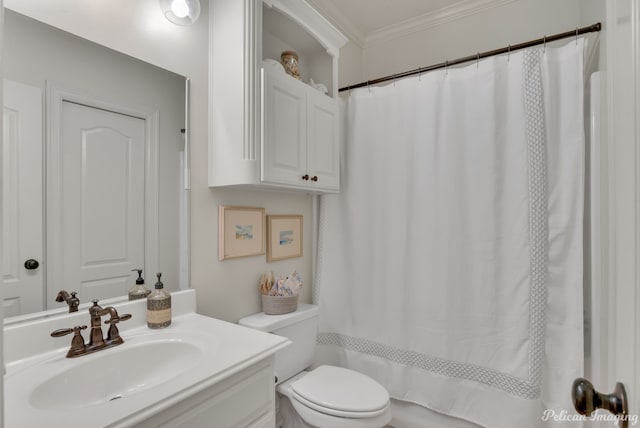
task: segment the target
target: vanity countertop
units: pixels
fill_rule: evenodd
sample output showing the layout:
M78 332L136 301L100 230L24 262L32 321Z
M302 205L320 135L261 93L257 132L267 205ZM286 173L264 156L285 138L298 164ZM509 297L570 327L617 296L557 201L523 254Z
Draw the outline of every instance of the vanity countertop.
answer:
M56 338L57 348L23 356L26 351L14 350L12 355L22 357L8 360L5 378L5 426L9 428L47 426L86 427L127 427L132 426L169 407L269 357L289 344L288 339L190 312L188 303L185 311L179 309L168 329L150 330L139 321L121 329L124 344L88 355L75 358L65 358L71 337ZM41 321L39 326L23 325L23 332L49 331L62 327L73 327L74 314L70 325L66 325L68 318ZM137 306L147 302L128 302L117 308L119 313L136 312ZM25 336L22 341L29 343L47 338ZM15 331L9 334L9 342L16 341ZM116 388L120 381L126 386L120 391ZM195 300L194 293L183 297ZM9 346L21 346L11 342Z

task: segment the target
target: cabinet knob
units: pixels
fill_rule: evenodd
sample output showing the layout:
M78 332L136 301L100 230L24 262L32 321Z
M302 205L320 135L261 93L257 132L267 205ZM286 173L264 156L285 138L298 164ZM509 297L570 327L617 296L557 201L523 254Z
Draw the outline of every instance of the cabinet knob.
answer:
M311 179L311 181L316 182L318 181L318 177L317 176L313 176Z
M302 179L306 181L307 180L309 180L309 176L310 175L306 174L302 176Z

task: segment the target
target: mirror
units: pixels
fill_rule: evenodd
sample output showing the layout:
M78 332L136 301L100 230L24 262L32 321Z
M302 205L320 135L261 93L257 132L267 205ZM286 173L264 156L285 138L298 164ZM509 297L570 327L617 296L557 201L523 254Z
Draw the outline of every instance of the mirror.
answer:
M67 313L67 303L54 301L59 290L77 291L83 309L95 298L111 303L125 299L137 276L131 269L143 268L147 288L153 288L157 272L162 272L162 281L168 292L188 288L188 246L186 235L188 220L189 197L185 185L185 78L12 11L5 8L4 43L4 112L3 161L4 303L5 325L36 317Z

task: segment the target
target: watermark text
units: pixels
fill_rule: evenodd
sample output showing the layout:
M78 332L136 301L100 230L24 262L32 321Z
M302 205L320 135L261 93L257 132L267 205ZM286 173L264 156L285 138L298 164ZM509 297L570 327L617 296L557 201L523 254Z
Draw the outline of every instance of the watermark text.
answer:
M559 411L552 409L547 409L543 411L541 418L542 421L565 422L574 422L593 421L610 422L613 424L617 424L621 421L628 421L630 426L636 426L639 420L639 416L637 414L633 415L617 415L607 412L595 412L588 416L570 412L564 409Z

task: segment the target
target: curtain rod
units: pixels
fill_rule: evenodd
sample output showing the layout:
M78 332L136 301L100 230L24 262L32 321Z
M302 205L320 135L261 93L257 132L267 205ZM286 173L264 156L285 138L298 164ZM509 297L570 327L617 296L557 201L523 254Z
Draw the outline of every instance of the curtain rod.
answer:
M339 92L347 91L353 89L364 87L419 74L426 72L453 66L472 61L477 61L484 58L514 51L559 40L570 37L576 37L582 34L601 31L601 23L598 22L592 25L565 32L518 44L502 48L475 54L450 61L416 69L379 78L340 88Z

